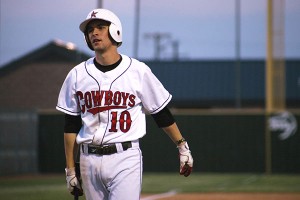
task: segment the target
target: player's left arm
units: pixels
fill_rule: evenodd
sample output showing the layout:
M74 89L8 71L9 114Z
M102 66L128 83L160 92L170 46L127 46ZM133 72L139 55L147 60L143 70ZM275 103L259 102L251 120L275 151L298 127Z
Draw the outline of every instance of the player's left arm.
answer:
M175 121L172 125L165 127L162 128L175 144L176 144L179 151L180 167L180 175L184 175L186 177L190 175L192 171L193 167L193 158L190 150L186 140L183 138L177 125Z
M183 137L175 121L174 123L166 127L162 127L162 129L163 129L166 134L167 132L167 134L176 145L177 145L177 142L183 138Z
M175 121L173 116L170 111L166 106L164 109L157 113L152 115L153 118L158 126L159 127L163 129L166 134L170 137L172 141L176 144L179 151L180 165L180 174L185 176L185 177L189 176L192 171L193 165L193 159L188 145L186 141L183 137Z

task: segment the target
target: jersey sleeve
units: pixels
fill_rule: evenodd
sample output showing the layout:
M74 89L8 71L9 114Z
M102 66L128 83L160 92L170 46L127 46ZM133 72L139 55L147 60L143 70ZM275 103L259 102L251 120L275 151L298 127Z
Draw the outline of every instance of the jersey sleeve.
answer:
M143 77L141 91L142 89L141 95L142 103L145 109L151 114L155 114L162 110L171 100L172 96L165 88L163 85L158 79L152 72L150 68L147 66L144 74Z
M56 109L67 114L75 116L80 115L80 107L78 104L78 102L76 94L76 82L77 72L74 68L73 70L71 70L64 81L59 94Z

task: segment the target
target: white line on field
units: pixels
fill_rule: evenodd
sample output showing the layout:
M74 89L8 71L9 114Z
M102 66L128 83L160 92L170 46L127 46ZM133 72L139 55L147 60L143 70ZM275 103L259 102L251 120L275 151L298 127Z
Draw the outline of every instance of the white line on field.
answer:
M176 190L173 190L169 191L165 193L157 194L153 195L143 198L139 199L142 200L157 200L162 198L169 197L173 196L177 194Z

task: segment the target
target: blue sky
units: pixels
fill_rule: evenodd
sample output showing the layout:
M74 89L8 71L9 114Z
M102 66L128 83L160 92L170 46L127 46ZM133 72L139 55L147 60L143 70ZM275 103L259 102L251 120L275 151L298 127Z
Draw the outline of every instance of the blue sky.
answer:
M235 0L188 0L184 1L170 0L162 0L158 2L141 0L141 9L139 47L138 59L150 59L154 57L154 40L144 38L144 34L157 32L170 34L171 38L162 41L165 48L161 55L165 59L172 58L171 42L175 40L179 42L180 59L210 59L235 58ZM97 7L97 0L25 0L0 0L0 66L20 57L44 45L50 41L56 39L74 43L78 49L92 55L94 53L89 50L78 27L80 23L92 9ZM241 58L265 58L266 52L266 20L267 0L241 0ZM117 14L122 21L123 29L123 45L119 48L119 52L133 57L134 30L134 12L135 0L103 0L103 7L111 10ZM285 57L290 58L300 58L300 0L286 0L285 7Z

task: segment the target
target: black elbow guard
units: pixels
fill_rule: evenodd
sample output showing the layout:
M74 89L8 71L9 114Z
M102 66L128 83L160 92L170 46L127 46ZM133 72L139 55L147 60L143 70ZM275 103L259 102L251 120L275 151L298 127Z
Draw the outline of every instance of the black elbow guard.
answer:
M82 126L82 122L80 114L79 116L74 116L66 114L65 116L65 120L64 131L66 133L79 133L80 130Z
M166 107L164 108L159 112L155 114L152 114L152 116L154 120L160 129L161 128L166 127L172 125L175 121L175 120L172 114L168 108L169 107Z

